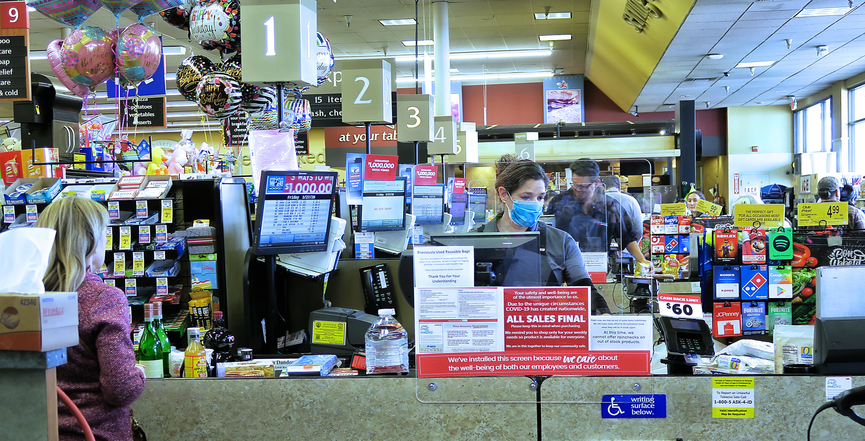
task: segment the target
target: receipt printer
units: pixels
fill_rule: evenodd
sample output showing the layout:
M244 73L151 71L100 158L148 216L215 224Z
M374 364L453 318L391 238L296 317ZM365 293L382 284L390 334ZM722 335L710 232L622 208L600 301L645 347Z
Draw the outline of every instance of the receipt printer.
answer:
M334 354L338 356L350 356L358 349L364 349L365 343L365 333L375 322L378 317L359 310L337 307L329 307L310 312L309 331L312 354Z

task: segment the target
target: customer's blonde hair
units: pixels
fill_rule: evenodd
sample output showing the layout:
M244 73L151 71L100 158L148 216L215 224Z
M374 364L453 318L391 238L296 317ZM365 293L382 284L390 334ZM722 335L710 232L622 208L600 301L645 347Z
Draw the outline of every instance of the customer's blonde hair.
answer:
M56 231L55 241L49 257L49 265L43 279L46 290L53 291L76 291L86 276L86 259L95 252L96 245L108 223L108 212L100 203L87 198L71 196L62 198L53 202L41 213L35 226L50 228ZM92 272L97 272L100 268L93 268Z

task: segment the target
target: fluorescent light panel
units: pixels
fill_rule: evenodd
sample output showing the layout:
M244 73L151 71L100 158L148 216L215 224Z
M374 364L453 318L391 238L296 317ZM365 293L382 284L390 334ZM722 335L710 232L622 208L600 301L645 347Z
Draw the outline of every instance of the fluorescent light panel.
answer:
M418 40L416 43L415 40L403 40L402 43L405 46L410 47L414 47L415 45L420 46L430 46L434 45L434 41L432 40Z
M552 77L554 73L547 71L542 72L520 72L496 74L468 74L456 75L449 77L453 81L494 80L519 79L535 79ZM416 80L412 77L397 77L397 83L411 83Z
M416 24L416 20L413 18L408 18L406 19L380 19L379 21L382 25L387 26L413 25Z
M177 55L182 56L187 53L187 48L183 46L163 46L163 55Z
M571 34L551 34L549 35L540 35L539 38L540 41L556 41L569 40L573 39Z
M837 8L809 8L801 10L795 17L809 17L832 16L838 16L845 15L852 10L851 8L843 7Z
M776 61L762 61L758 62L742 62L736 65L735 68L741 68L758 67L771 66Z
M571 12L556 12L554 13L552 12L548 14L542 13L535 13L534 18L538 20L549 19L571 19Z

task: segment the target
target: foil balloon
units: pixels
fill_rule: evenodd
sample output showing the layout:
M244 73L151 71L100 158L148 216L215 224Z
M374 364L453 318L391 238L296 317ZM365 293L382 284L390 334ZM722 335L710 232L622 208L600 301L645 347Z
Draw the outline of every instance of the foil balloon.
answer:
M81 84L74 82L67 74L62 65L61 56L61 52L62 40L54 40L47 46L47 56L51 69L61 83L74 94L82 98L86 97L89 91L89 88Z
M317 33L316 48L317 78L317 85L321 85L326 81L334 66L335 61L329 40L319 32Z
M115 16L118 23L119 23L119 17L123 12L127 10L141 1L142 0L99 0L99 2ZM70 1L69 1L69 3L75 3Z
M177 28L184 30L189 30L190 19L189 18L189 10L179 7L175 7L162 11L159 13L165 22Z
M119 35L116 46L116 63L121 82L125 84L131 84L135 85L149 78L156 72L162 57L162 43L148 26L138 23L127 26Z
M284 119L280 129L282 130L291 129L297 131L306 131L310 129L312 120L311 107L309 100L298 98L285 100L284 109Z
M176 75L176 85L178 90L185 99L192 101L196 101L196 89L203 76L214 71L215 67L211 60L203 56L197 55L193 55L183 60L178 69Z
M225 60L220 64L218 70L222 72L226 73L234 78L238 83L242 82L242 76L241 59L240 54L237 54L232 57Z
M97 0L78 0L74 1L66 0L37 0L30 3L26 6L35 8L38 11L56 21L77 28L98 10L102 6Z
M271 106L275 104L277 98L275 89L268 87L260 87L242 83L241 88L242 99L241 110L251 114L262 113Z
M63 69L72 81L92 89L101 82L114 74L114 55L113 51L114 41L102 28L90 26L84 26L75 30L63 41L60 54Z
M199 83L196 90L196 100L200 109L208 115L219 119L223 119L228 117L237 112L241 103L241 87L239 83L230 76L221 72L211 72L203 77Z
M236 0L203 0L194 7L190 14L190 37L207 50L217 49L224 54L240 51L240 3Z
M182 6L184 2L183 0L141 0L140 2L130 8L138 17L139 21L140 22L146 17L171 8Z

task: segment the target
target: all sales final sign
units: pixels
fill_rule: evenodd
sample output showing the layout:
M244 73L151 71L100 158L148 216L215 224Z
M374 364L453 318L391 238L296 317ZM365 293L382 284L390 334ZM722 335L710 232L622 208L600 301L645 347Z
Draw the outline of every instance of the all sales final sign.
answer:
M417 372L419 377L442 377L492 375L649 375L652 328L651 318L636 316L590 316L590 292L588 287L469 287L463 288L431 287L416 289Z

